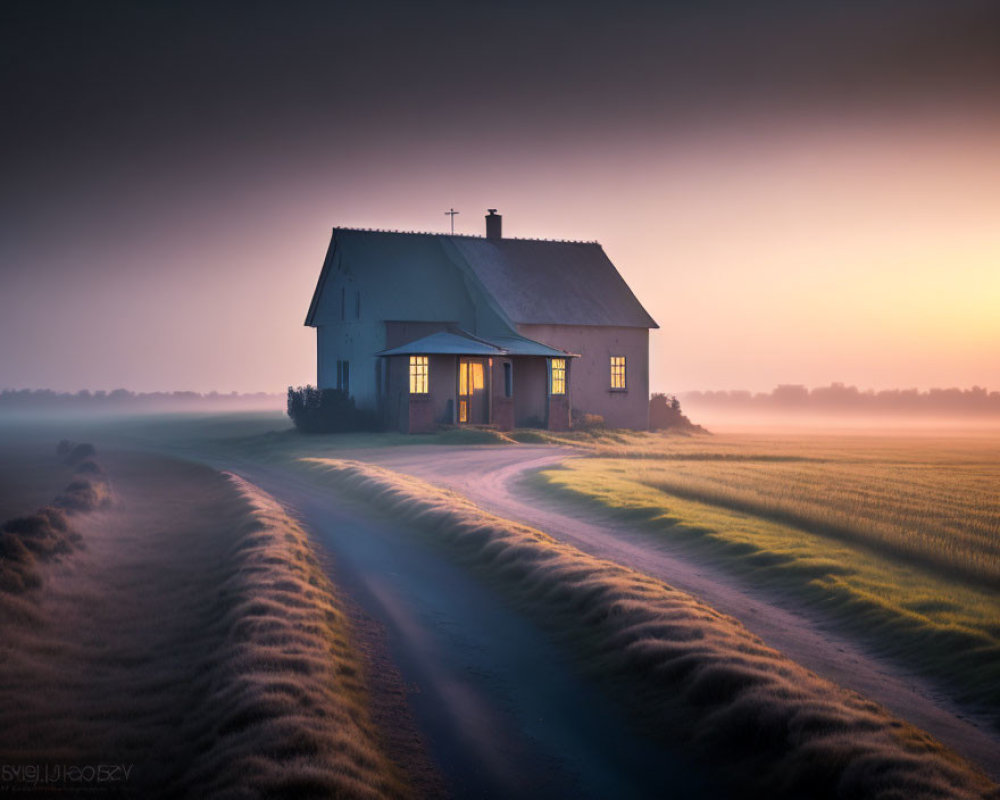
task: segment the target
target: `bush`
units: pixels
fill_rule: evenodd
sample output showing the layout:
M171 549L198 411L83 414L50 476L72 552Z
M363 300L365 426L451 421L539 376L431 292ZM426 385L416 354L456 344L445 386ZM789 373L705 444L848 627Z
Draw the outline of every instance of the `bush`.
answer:
M356 408L354 400L347 392L337 389L321 389L311 386L297 387L288 387L287 412L298 431L309 433L330 433L377 430L378 426L375 416L370 412Z
M649 425L651 430L670 429L688 431L706 432L701 426L695 425L682 413L679 401L675 396L671 396L661 393L654 393L650 399Z
M572 429L579 431L590 431L601 430L606 428L604 416L596 414L574 410L572 417Z

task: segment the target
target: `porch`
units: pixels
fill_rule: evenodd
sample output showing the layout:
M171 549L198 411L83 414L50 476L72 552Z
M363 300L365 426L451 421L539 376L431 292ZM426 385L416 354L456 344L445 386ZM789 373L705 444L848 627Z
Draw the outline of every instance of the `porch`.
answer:
M486 340L454 329L436 333L379 353L379 403L385 425L410 433L428 432L440 424L469 425L491 425L504 431L519 427L538 427L564 431L570 424L569 370L573 355L522 337L508 336Z

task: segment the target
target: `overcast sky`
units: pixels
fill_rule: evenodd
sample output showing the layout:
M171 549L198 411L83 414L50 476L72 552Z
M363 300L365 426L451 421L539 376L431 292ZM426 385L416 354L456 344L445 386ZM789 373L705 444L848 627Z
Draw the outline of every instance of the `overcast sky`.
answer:
M599 240L661 328L653 337L653 390L773 387L776 383L854 383L863 387L1000 385L1000 4L994 2L406 2L7 2L0 5L2 92L0 211L0 388L274 391L315 380L315 337L302 323L333 225L445 232L447 208L457 208L456 231L481 234L486 207L500 208L509 235Z

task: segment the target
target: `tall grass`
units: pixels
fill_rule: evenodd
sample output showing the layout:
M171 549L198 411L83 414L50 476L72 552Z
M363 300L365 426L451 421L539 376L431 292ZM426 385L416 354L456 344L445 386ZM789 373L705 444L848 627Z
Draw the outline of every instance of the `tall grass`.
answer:
M244 481L196 464L146 455L116 456L106 465L116 490L116 504L79 520L87 547L62 564L51 565L35 602L0 593L0 759L7 764L111 763L135 765L126 784L108 788L138 797L310 797L393 798L409 794L398 771L383 752L381 736L373 725L363 669L340 598L314 554L306 533L275 501ZM71 785L61 794L76 796Z
M356 462L306 458L339 489L403 519L493 580L542 623L570 632L587 666L619 694L664 738L680 742L729 775L744 795L763 797L967 798L988 796L997 787L929 736L888 714L885 710L812 674L765 645L736 622L686 594L632 570L589 556L536 530L487 514L460 496L385 469Z
M371 719L360 660L352 646L347 620L331 583L314 556L307 535L274 500L240 478L229 476L248 508L230 553L228 572L217 588L226 614L224 636L217 644L206 689L211 700L212 723L201 731L204 744L196 761L186 768L181 785L191 796L264 796L388 798L405 795L402 782L383 752Z
M70 517L105 507L111 503L111 491L102 469L93 458L97 452L90 443L76 444L63 439L56 452L73 471L70 481L50 503L37 509L34 513L9 519L0 524L0 593L11 594L27 593L41 586L44 562L56 560L84 546L81 535L72 527Z

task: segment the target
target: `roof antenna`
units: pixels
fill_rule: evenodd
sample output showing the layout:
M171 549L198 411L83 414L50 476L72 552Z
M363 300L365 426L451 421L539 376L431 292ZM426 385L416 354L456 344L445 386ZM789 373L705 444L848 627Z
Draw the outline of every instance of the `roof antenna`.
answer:
M451 218L451 234L454 235L454 216L460 213L452 208L448 211L444 212L445 215L449 215Z

